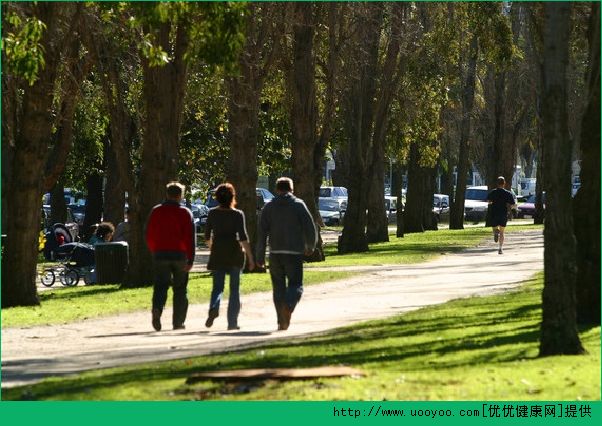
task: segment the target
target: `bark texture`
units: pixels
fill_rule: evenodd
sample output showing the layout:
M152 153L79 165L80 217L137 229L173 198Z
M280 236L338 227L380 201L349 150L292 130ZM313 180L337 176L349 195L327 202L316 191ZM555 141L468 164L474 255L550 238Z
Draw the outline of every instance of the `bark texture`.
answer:
M581 186L574 200L574 217L575 235L577 239L577 319L578 323L600 325L600 238L594 230L600 229L600 215L591 213L598 211L600 206L600 66L600 3L592 3L592 8L590 20L590 42L589 69L587 83L588 95L585 113L582 121L581 154L581 169L580 174Z
M577 354L584 353L577 331L575 286L576 272L576 247L571 210L566 207L571 205L571 143L568 128L567 93L567 81L566 76L569 58L568 50L570 7L570 3L546 3L545 7L543 87L544 91L543 117L545 149L545 177L548 185L546 195L547 218L544 233L545 244L544 253L544 268L545 276L542 300L542 319L539 356Z

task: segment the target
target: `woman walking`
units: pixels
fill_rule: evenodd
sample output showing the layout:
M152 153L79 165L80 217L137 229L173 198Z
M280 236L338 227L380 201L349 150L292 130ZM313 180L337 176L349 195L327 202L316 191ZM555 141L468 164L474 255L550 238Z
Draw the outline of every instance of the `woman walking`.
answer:
M234 208L236 204L234 186L229 183L218 185L214 196L220 205L209 211L205 229L205 238L210 249L210 255L207 269L212 271L213 283L208 317L205 323L206 327L211 327L214 321L219 315L219 307L224 289L226 273L230 276L230 289L227 315L228 323L228 330L234 330L239 329L238 322L238 316L240 309L240 297L239 293L240 275L244 265L246 255L249 270L253 270L255 265L246 230L244 213Z

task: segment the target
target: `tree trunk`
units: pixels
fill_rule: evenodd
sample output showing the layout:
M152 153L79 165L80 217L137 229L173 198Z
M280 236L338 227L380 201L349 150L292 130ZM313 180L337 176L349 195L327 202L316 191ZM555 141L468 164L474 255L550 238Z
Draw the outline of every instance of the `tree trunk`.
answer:
M183 57L188 48L188 23L180 19L173 35L171 31L173 25L169 22L159 24L156 33L158 42L165 51L173 51L173 61L159 67L152 66L143 57L143 70L144 84L143 95L145 107L144 129L139 181L135 192L129 201L133 211L129 218L130 224L130 264L123 284L127 287L136 287L152 285L154 272L147 266L153 262L144 239L144 226L152 208L165 199L165 187L168 181L177 180L180 125L186 87L187 65ZM175 45L173 50L171 46L173 36Z
M486 176L486 183L491 190L497 186L497 177L504 176L507 181L511 181L512 176L504 175L504 154L507 147L505 146L506 140L505 135L506 113L506 104L505 99L506 81L505 72L497 70L492 70L494 85L494 129L492 142L492 151L493 155L490 158L490 164L488 176ZM491 68L496 68L492 64Z
M403 178L404 170L401 162L395 162L392 175L393 181L391 185L391 194L397 198L396 223L396 236L399 238L404 237L404 227L403 214L404 204L402 195L403 183Z
M292 166L295 185L295 194L305 202L316 223L320 223L321 219L316 202L315 184L316 174L314 157L316 146L318 142L317 129L317 121L318 117L315 81L314 36L315 31L314 12L313 6L308 3L294 3L295 17L293 27L293 39L292 64L288 77L289 94L292 99L291 106L292 146ZM323 246L317 246L315 252L306 260L315 261L320 261L324 260Z
M270 33L268 29L272 27L274 18L269 16L270 9L265 9L258 3L251 3L246 25L246 42L238 58L239 76L227 79L228 97L228 140L230 147L230 162L227 172L227 180L235 186L237 194L237 207L245 213L247 230L251 247L255 248L255 244L257 232L257 198L255 189L258 177L257 162L257 152L260 132L259 121L260 98L265 79L276 51L276 38L273 45L269 45L265 39Z
M547 214L544 232L545 241L544 256L545 279L542 300L542 317L540 347L539 352L540 356L576 354L584 353L577 331L575 289L576 267L575 238L572 232L573 222L570 209L571 203L571 145L568 128L567 93L566 71L568 66L568 52L570 7L569 3L545 3L544 60L543 86L544 90L543 117L545 149L545 176L547 184L546 200Z
M52 224L59 223L64 224L66 220L67 216L67 205L64 196L64 179L59 179L52 189L50 195L51 195L50 202L51 209L50 220Z
M399 71L400 34L402 23L401 15L405 6L401 3L392 3L391 7L390 26L390 37L380 77L380 85L376 103L372 141L372 160L369 170L368 178L371 184L368 200L368 209L366 237L369 243L384 242L389 242L388 229L388 220L384 202L384 179L385 145L386 136L389 125L389 118L390 108L394 93L396 93L399 81L399 74L403 71Z
M255 89L249 80L252 76L251 65L245 65L241 64L241 76L229 81L229 129L228 138L231 150L230 159L230 165L226 178L235 186L237 194L237 207L245 213L247 228L249 239L252 244L256 241L257 227L257 202L255 186L258 178L257 163L257 148L259 133L259 124L258 119L259 109L260 91Z
M337 77L339 73L339 50L338 46L342 37L340 33L337 39L337 21L342 26L341 19L344 6L342 7L334 2L327 5L328 39L328 58L324 72L326 79L324 110L320 124L321 132L314 147L313 158L313 174L314 203L318 202L319 191L322 184L326 163L326 151L330 141L334 125L332 119L335 115L336 109L336 95L335 91L336 87ZM318 226L318 238L317 249L313 254L311 260L323 261L325 259L323 243L321 236L320 227L324 225L318 207L313 218Z
M467 175L469 171L469 143L471 124L471 115L473 110L477 62L479 47L476 33L471 40L466 76L464 81L462 99L462 115L460 133L459 149L456 192L450 207L450 229L463 229L464 215L465 190L467 182Z
M102 183L103 179L102 175L97 172L92 172L87 177L86 181L87 193L83 228L80 232L82 235L84 241L88 241L92 235L91 226L100 222L102 217L102 208L103 202Z
M590 20L590 45L589 68L587 85L588 89L588 96L585 113L582 121L581 138L581 164L580 177L581 185L574 199L574 219L575 235L577 239L577 264L578 268L576 293L577 297L577 321L581 324L587 324L600 325L600 238L594 230L600 230L600 215L591 213L599 211L600 203L600 55L600 3L592 3L592 10Z
M361 252L368 251L368 243L365 232L366 228L366 210L368 206L367 198L370 187L370 181L366 179L371 161L374 102L376 91L376 81L380 35L383 16L382 11L383 5L378 3L369 3L364 5L366 13L360 16L359 28L357 32L357 46L359 78L355 80L349 94L346 117L349 136L350 170L348 190L349 198L342 235L339 239L338 253Z
M14 159L17 129L18 123L18 96L19 86L17 77L10 72L5 64L5 69L1 74L2 91L2 115L1 126L2 130L1 151L1 185L2 189L1 202L1 228L5 234L7 229L8 208L11 195L8 190L12 188L10 180L12 172L11 166L14 164ZM8 63L4 48L1 51L2 64ZM8 25L3 25L2 30L2 38L7 37ZM7 12L7 5L2 9L2 19ZM4 245L4 238L1 243Z
M417 143L412 143L410 150L410 154L408 162L408 184L405 209L404 214L404 233L413 233L424 232L424 198L423 194L427 191L427 175L426 170L419 165L420 157L419 147Z
M124 208L126 200L125 195L126 190L125 185L125 180L120 177L121 172L117 159L117 155L115 151L112 147L112 141L106 139L105 144L105 176L106 182L103 199L101 197L104 221L108 221L116 225L124 220Z
M58 66L64 47L62 26L66 22L76 23L81 5L62 3L37 3L31 5L32 13L46 24L46 29L42 34L41 42L44 54L45 66L40 71L37 80L31 85L23 88L22 110L18 119L19 130L15 137L13 164L19 166L11 168L10 187L3 187L7 194L19 194L12 196L6 212L6 228L2 228L7 235L2 258L2 307L39 305L39 301L36 290L36 271L38 238L41 215L40 204L44 169L47 157L47 144L51 137L53 121L52 107Z
M89 54L80 60L78 55L80 47L80 41L79 37L74 37L70 43L66 54L67 58L71 58L66 67L63 77L61 104L59 115L60 119L55 137L54 138L55 142L46 164L43 191L47 192L51 190L64 172L67 163L67 159L73 145L73 125L75 113L79 98L80 92L80 87L82 82L89 72L92 62Z
M433 198L435 192L437 167L425 168L425 189L422 195L422 209L423 225L425 230L438 230L438 225L435 217L433 213Z

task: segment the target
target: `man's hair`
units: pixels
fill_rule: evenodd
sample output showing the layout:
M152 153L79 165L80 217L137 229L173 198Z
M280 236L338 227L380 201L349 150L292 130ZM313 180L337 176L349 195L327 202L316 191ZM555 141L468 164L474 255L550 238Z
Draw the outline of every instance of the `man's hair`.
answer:
M497 182L498 186L505 186L505 178L503 176L500 176L497 178Z
M277 179L276 184L276 190L282 192L292 192L294 188L293 182L291 178L285 177L281 177Z
M215 193L215 197L221 207L227 208L231 207L235 207L236 203L235 199L236 193L234 186L230 183L224 183L219 185L216 189Z
M166 186L166 191L168 198L173 199L182 197L183 194L185 190L185 186L176 181L171 181L173 182L169 182Z

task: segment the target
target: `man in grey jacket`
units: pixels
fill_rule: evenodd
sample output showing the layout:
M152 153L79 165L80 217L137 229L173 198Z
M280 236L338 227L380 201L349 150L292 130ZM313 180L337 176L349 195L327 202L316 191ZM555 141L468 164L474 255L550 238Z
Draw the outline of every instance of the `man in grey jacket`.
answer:
M276 181L276 196L268 203L262 209L258 233L257 256L257 263L260 267L264 267L265 259L266 243L269 236L270 256L270 272L273 289L273 299L278 319L278 330L285 330L289 327L291 315L300 299L303 292L303 255L309 255L314 251L317 240L316 228L312 217L304 202L293 195L293 182L290 178L282 177Z

